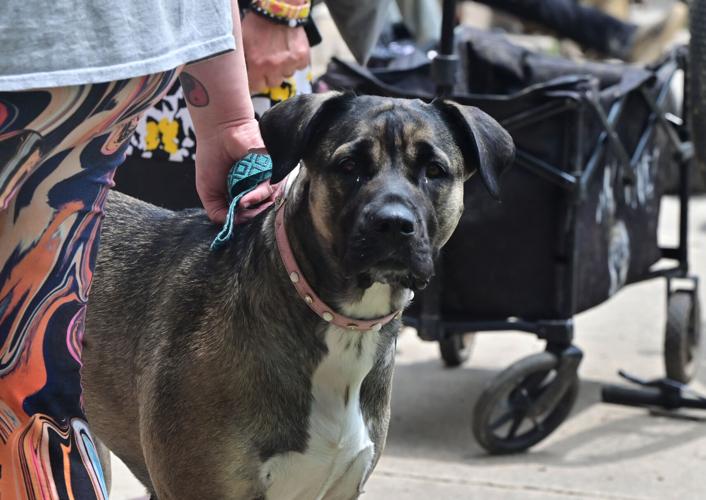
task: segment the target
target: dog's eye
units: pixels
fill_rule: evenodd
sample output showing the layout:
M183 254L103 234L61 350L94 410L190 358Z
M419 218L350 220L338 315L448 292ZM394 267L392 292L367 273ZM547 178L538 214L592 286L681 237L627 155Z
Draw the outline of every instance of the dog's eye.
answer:
M340 161L338 165L339 170L343 173L350 174L355 173L357 166L354 160L350 158L347 158Z
M426 166L425 172L425 176L430 179L435 179L440 178L446 176L446 172L444 168L440 164L433 162Z

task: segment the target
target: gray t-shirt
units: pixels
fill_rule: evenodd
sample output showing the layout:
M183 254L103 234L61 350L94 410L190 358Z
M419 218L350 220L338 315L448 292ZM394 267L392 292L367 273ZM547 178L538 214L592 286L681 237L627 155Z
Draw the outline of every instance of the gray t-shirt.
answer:
M234 49L230 0L0 0L0 91L73 85L118 80L170 70L189 62Z

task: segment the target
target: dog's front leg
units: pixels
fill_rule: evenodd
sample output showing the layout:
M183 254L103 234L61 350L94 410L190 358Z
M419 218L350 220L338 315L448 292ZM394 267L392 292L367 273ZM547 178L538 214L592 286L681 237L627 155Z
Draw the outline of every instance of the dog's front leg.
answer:
M259 478L257 466L259 459L224 443L229 440L213 434L213 429L198 421L191 421L189 426L184 422L162 421L161 426L155 419L145 432L141 432L145 459L153 489L153 495L159 500L201 500L205 499L224 500L252 500L265 498L264 486ZM164 431L170 427L169 432Z
M242 478L233 479L224 477L226 466L221 463L221 472L202 463L194 462L190 470L186 471L179 466L164 472L165 467L170 468L167 464L161 466L153 473L150 467L150 474L154 491L150 500L201 500L205 499L242 500L264 500L265 496L262 485L259 481ZM201 476L197 480L196 476Z

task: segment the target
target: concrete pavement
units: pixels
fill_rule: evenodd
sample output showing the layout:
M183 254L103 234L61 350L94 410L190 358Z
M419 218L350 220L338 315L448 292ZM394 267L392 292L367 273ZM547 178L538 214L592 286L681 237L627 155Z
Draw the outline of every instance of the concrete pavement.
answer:
M601 404L599 384L618 381L616 371L621 368L640 376L655 377L663 374L662 347L665 312L665 288L662 279L626 288L613 299L578 317L576 342L586 353L580 369L581 383L580 397L570 417L554 434L526 454L502 457L487 457L473 440L470 430L470 411L484 384L500 370L521 357L542 350L544 344L528 334L507 332L479 335L469 364L459 369L443 369L434 344L420 342L411 328L401 334L393 392L392 419L386 451L366 488L365 500L421 499L634 499L685 500L706 498L706 412L695 420L651 416L646 410ZM706 297L706 197L692 201L691 248L692 269L701 276L701 298ZM144 498L144 489L115 458L112 499L120 500ZM664 243L676 242L676 201L668 197L663 204L661 234ZM706 366L694 387L706 389Z

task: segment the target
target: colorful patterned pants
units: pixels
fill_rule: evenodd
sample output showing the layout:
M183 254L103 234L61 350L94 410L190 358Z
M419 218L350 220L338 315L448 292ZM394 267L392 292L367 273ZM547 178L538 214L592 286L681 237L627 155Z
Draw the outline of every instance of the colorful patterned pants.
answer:
M165 93L177 77L177 71L109 83L18 92L0 92L0 499L107 499L106 487L97 453L82 410L80 375L84 316L97 251L103 206L116 168L124 159L128 143L142 113Z

